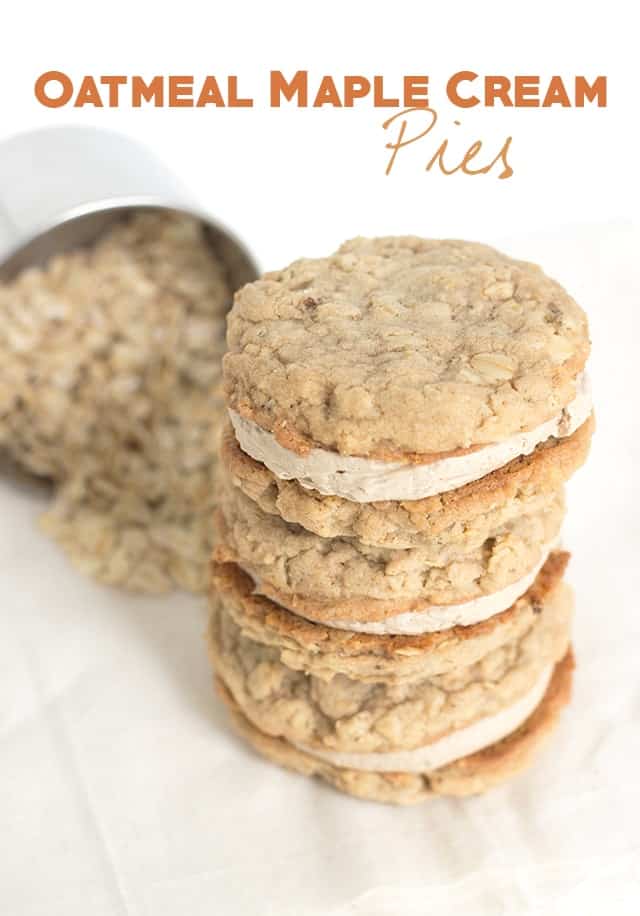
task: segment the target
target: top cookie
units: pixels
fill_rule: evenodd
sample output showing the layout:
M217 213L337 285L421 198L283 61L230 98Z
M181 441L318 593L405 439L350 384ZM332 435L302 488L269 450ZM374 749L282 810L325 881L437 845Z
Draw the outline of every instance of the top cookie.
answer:
M282 271L273 272L238 291L228 324L229 353L224 358L225 391L231 410L273 434L281 446L303 455L315 446L344 455L414 462L484 446L534 428L554 417L576 397L576 382L589 352L588 327L584 313L563 288L532 264L514 260L487 246L468 242L401 237L349 240L330 258L298 260Z

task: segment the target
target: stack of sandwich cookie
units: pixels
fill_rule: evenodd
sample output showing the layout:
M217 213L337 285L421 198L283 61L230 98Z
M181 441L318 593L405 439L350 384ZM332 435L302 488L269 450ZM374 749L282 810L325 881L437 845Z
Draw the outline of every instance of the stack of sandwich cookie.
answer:
M570 645L571 594L562 577L569 556L558 548L564 508L563 484L586 458L593 424L585 367L589 346L586 316L566 292L534 265L513 260L480 244L402 238L349 241L331 258L299 261L240 290L230 315L224 381L231 422L222 442L209 645L219 687L239 729L263 755L295 770L316 775L357 796L402 804L432 795L479 792L522 768L554 723L569 695L572 665Z

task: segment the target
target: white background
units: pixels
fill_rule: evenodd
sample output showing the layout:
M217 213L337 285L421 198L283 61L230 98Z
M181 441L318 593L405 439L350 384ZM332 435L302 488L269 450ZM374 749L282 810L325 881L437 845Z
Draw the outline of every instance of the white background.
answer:
M202 638L206 613L200 601L182 595L160 600L129 597L82 580L34 526L47 495L0 479L0 844L0 911L16 916L157 916L225 914L392 916L399 914L637 914L640 900L639 820L639 575L637 368L639 298L637 208L635 33L626 4L538 3L377 4L368 3L178 4L165 11L160 4L112 2L99 8L70 3L13 5L2 29L0 137L38 125L76 123L119 128L145 141L201 196L201 204L235 229L266 267L277 267L299 255L324 254L350 235L403 233L474 238L499 244L510 253L541 262L588 309L594 343L592 367L599 426L590 463L573 482L566 541L574 552L570 575L577 592L576 644L579 660L574 704L538 766L527 775L483 798L460 802L441 800L408 811L360 803L260 762L230 734L225 715L212 693ZM421 170L435 146L417 144L387 178L383 113L366 106L346 111L266 108L267 74L271 68L288 72L384 74L393 92L404 73L429 73L443 126L457 117L471 140L481 137L497 149L505 135L513 134L513 178L443 176ZM35 76L48 69L85 73L239 74L241 88L257 97L254 110L44 110L32 97ZM460 68L490 73L609 75L608 109L454 111L441 100L444 81Z

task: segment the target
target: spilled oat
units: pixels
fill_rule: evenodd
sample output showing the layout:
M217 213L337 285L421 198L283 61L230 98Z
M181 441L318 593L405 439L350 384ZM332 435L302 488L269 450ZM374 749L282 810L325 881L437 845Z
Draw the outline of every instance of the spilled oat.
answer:
M196 592L205 591L211 546L213 499L217 438L224 409L220 389L220 362L224 347L225 316L232 297L224 264L213 255L201 223L186 216L142 210L108 230L93 246L53 257L43 269L27 269L10 284L0 287L0 447L28 471L55 480L53 503L42 519L42 528L62 546L76 566L102 582L157 594L177 586Z

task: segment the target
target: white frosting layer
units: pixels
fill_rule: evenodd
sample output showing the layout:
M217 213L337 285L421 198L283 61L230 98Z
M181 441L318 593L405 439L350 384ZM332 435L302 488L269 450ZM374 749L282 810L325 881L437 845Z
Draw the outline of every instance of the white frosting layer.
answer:
M532 570L520 579L497 592L457 604L447 605L433 605L420 611L402 613L379 621L371 622L340 620L331 620L331 627L349 631L382 635L417 635L446 630L456 626L471 626L487 619L508 609L530 588L552 549L560 543L558 537L553 543L545 546L540 560ZM319 620L305 611L303 616L316 622ZM297 608L296 614L303 613Z
M302 751L337 766L351 769L378 772L428 773L456 760L474 753L499 741L516 730L533 712L541 701L547 689L553 670L553 664L545 668L533 688L515 703L495 714L475 722L425 746L414 750L377 753L348 753L310 748L301 744L295 745Z
M585 373L578 378L576 397L560 414L534 429L466 454L436 460L430 463L414 465L401 462L390 462L343 455L319 448L312 448L307 455L302 456L280 445L272 434L233 411L229 411L237 439L243 451L262 463L281 479L295 479L305 488L314 489L323 495L338 496L357 502L371 502L389 500L415 500L452 490L478 479L503 466L518 456L530 454L540 443L551 437L567 437L586 421L592 409L590 391Z

